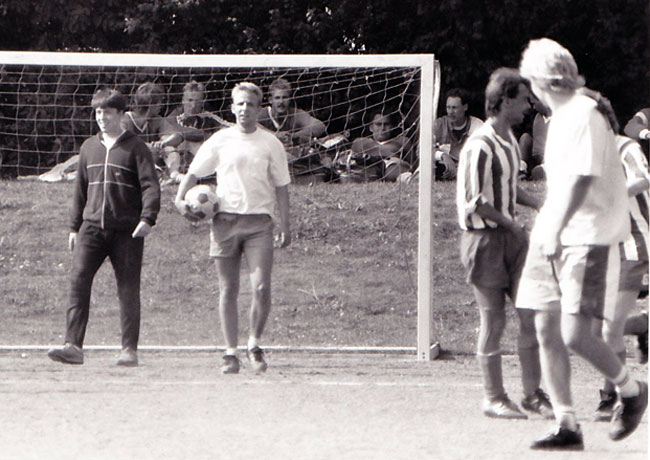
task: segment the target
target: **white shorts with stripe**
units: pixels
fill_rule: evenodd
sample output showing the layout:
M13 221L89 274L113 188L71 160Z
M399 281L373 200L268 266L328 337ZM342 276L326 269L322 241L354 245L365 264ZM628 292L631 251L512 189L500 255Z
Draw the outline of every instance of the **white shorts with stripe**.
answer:
M616 305L620 268L620 260L618 245L605 246L597 245L573 246L563 246L558 257L550 259L542 254L540 245L531 243L523 270L516 299L517 308L545 311L558 311L571 314L582 314L599 318L611 319Z

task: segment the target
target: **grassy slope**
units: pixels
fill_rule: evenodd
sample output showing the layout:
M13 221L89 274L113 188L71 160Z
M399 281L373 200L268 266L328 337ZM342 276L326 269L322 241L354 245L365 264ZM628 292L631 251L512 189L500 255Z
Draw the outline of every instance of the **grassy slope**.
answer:
M264 343L283 345L348 345L415 346L416 334L417 224L417 185L374 184L316 185L296 185L291 188L293 245L275 254L273 306ZM0 181L0 273L2 277L0 297L5 315L1 343L8 344L59 343L62 339L71 256L67 249L67 213L72 184ZM218 327L216 274L207 256L208 223L191 224L176 214L172 202L175 187L163 190L163 207L155 231L147 240L143 273L141 344L193 344L210 345L223 343ZM433 334L445 350L470 353L474 350L478 316L458 258L458 231L454 204L455 184L441 183L434 185L434 217L435 257ZM115 282L108 262L100 270L94 283L87 344L119 344ZM247 337L248 285L245 268L242 272L241 337ZM515 323L511 309L503 349L514 350Z

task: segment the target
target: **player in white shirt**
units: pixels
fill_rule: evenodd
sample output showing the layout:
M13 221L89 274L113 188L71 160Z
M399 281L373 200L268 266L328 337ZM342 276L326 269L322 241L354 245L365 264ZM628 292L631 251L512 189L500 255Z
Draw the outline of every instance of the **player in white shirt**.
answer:
M185 193L196 184L198 178L216 173L219 211L213 220L210 235L210 256L215 259L219 281L219 309L223 332L227 347L221 370L223 374L238 373L240 366L237 351L239 275L242 256L246 258L253 293L250 318L250 333L247 353L252 369L257 372L265 372L267 365L259 342L271 308L271 274L273 259L273 218L276 205L279 213L279 245L284 248L290 244L289 204L288 186L290 182L286 153L282 144L275 136L257 124L262 98L262 91L252 83L242 82L232 89L232 111L236 118L236 125L219 131L210 137L198 151L179 187L175 204L181 214L191 220L196 219L184 200Z

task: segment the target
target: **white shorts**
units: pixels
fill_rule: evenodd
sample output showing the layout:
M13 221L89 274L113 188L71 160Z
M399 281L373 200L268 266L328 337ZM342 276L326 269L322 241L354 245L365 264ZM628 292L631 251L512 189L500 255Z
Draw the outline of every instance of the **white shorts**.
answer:
M589 315L600 319L613 317L617 295L620 269L620 258L617 245L605 246L588 245L584 246L563 246L558 257L549 260L542 254L540 245L531 243L523 270L518 290L516 304L517 308L545 311L560 311L564 313Z

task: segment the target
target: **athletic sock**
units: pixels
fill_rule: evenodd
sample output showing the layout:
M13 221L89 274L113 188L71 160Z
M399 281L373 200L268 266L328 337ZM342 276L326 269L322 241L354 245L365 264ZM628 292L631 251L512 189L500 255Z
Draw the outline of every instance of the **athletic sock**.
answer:
M236 347L232 348L228 347L225 352L226 355L236 356L237 354L237 349Z
M477 359L479 363L483 380L484 391L486 399L490 401L493 401L503 396L505 392L503 384L501 352L497 351L489 354L485 354L477 353Z
M539 389L541 381L541 369L538 346L530 347L520 347L518 349L518 353L521 369L523 392L524 396L527 397L532 395Z
M259 338L257 338L251 335L248 340L248 350L251 350L256 347L259 346Z
M568 406L554 406L554 412L559 423L561 427L564 427L572 431L577 431L578 427L576 415L572 407Z
M616 386L621 397L625 397L625 398L637 396L640 390L638 383L634 380L630 378L627 368L623 367L621 371L617 377L612 381Z

